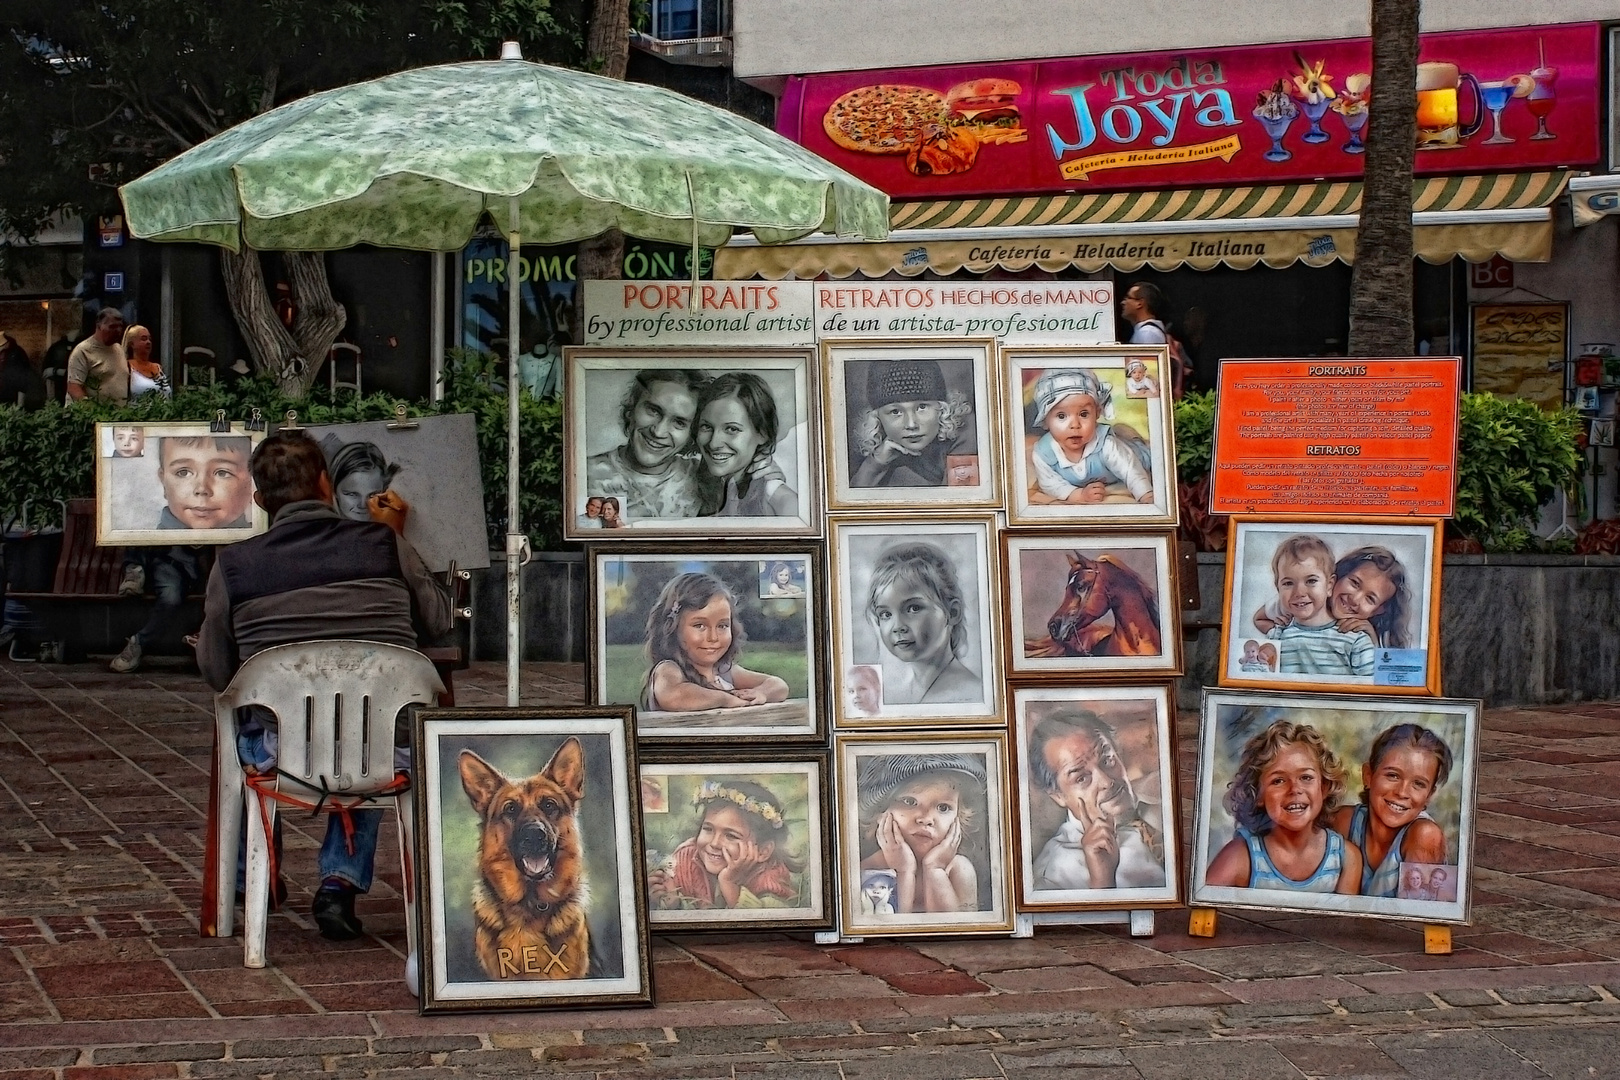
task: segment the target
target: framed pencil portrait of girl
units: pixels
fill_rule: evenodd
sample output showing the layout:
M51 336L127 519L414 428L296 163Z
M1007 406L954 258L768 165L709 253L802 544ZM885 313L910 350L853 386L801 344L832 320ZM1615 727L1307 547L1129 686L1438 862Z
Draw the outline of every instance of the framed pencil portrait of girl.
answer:
M1022 687L1013 692L1015 748L1017 868L1019 907L1029 910L1075 910L1098 906L1113 908L1171 906L1180 902L1179 822L1175 770L1174 689L1168 685L1092 687Z
M942 736L934 734L840 735L835 742L838 766L840 929L847 936L1008 932L1013 920L1009 891L1004 731Z
M565 350L564 535L569 540L598 541L665 536L819 536L820 481L813 349L645 349L569 348Z
M803 930L827 929L832 925L832 849L829 757L825 750L771 750L767 748L743 752L652 751L641 761L640 790L644 828L644 854L651 925L662 931Z
M1373 690L1388 694L1433 695L1440 694L1439 605L1443 522L1399 517L1333 522L1286 517L1262 518L1231 518L1226 587L1228 602L1222 629L1219 685L1277 689L1334 691Z
M801 542L735 542L722 549L713 543L592 545L587 548L593 621L587 684L594 703L635 705L637 734L640 740L731 740L739 736L768 736L793 742L822 742L826 730L821 615L825 585L820 544Z
M967 508L999 506L995 341L989 338L952 340L917 339L822 341L829 506L833 509Z
M1179 516L1167 354L1163 346L1003 347L1002 359L1009 522L1014 525L1129 523L1175 525Z
M1178 675L1182 671L1173 534L1167 531L1113 532L1064 530L1005 530L1001 535L1005 633L1009 678L1074 678L1083 676Z
M1469 915L1469 881L1473 867L1480 702L1440 698L1404 699L1365 695L1330 695L1207 689L1203 695L1189 898L1193 905L1260 908L1408 919L1431 923L1467 923Z
M833 683L837 724L848 727L929 724L981 725L1001 717L996 575L993 571L995 514L933 518L923 525L915 518L835 517L829 523L833 597Z

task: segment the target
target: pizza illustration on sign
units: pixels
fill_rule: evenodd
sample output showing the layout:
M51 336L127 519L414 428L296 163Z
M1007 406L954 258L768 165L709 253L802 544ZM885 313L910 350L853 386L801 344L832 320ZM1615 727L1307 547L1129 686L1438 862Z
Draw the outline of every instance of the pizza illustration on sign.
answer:
M823 129L835 144L853 152L882 155L904 155L907 169L917 176L946 175L971 170L982 146L1026 141L1028 132L1022 127L1017 101L1023 87L1013 80L984 77L958 84L943 94L927 88L901 84L880 84L853 89L832 102L823 117Z

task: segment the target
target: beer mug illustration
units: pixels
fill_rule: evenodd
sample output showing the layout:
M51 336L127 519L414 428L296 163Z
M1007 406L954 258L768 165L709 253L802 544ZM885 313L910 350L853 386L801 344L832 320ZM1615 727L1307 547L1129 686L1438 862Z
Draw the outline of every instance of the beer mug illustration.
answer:
M1416 66L1418 149L1454 148L1480 130L1486 112L1478 81L1472 74L1460 73L1456 64L1444 62L1424 62ZM1471 87L1473 98L1472 120L1466 124L1461 123L1460 90L1464 83Z

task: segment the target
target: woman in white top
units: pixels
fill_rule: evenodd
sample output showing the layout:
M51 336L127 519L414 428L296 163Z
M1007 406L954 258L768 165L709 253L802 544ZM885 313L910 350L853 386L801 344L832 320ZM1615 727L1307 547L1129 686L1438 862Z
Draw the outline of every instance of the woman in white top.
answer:
M152 359L153 347L153 336L147 328L139 324L128 326L123 337L122 344L128 361L130 382L128 399L132 402L147 393L157 392L166 398L172 397L172 388L168 376L159 364Z

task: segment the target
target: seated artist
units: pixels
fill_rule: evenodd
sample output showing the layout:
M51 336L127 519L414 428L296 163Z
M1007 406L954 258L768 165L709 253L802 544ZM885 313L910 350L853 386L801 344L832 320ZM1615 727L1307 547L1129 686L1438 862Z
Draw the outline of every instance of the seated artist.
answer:
M274 645L321 639L361 639L416 648L419 637L444 634L451 625L451 598L402 534L409 506L388 490L370 497L371 522L352 522L339 517L322 447L301 431L283 431L266 438L251 456L256 501L272 519L268 532L220 550L207 585L204 619L197 646L197 662L206 681L217 690L225 689L245 658ZM330 815L319 859L321 882L310 911L324 936L337 941L357 937L363 930L354 913L355 894L370 890L381 809L354 810L352 852L337 815ZM245 767L262 772L275 765L277 748L275 718L260 707L239 714L238 754ZM397 727L395 746L406 745Z

